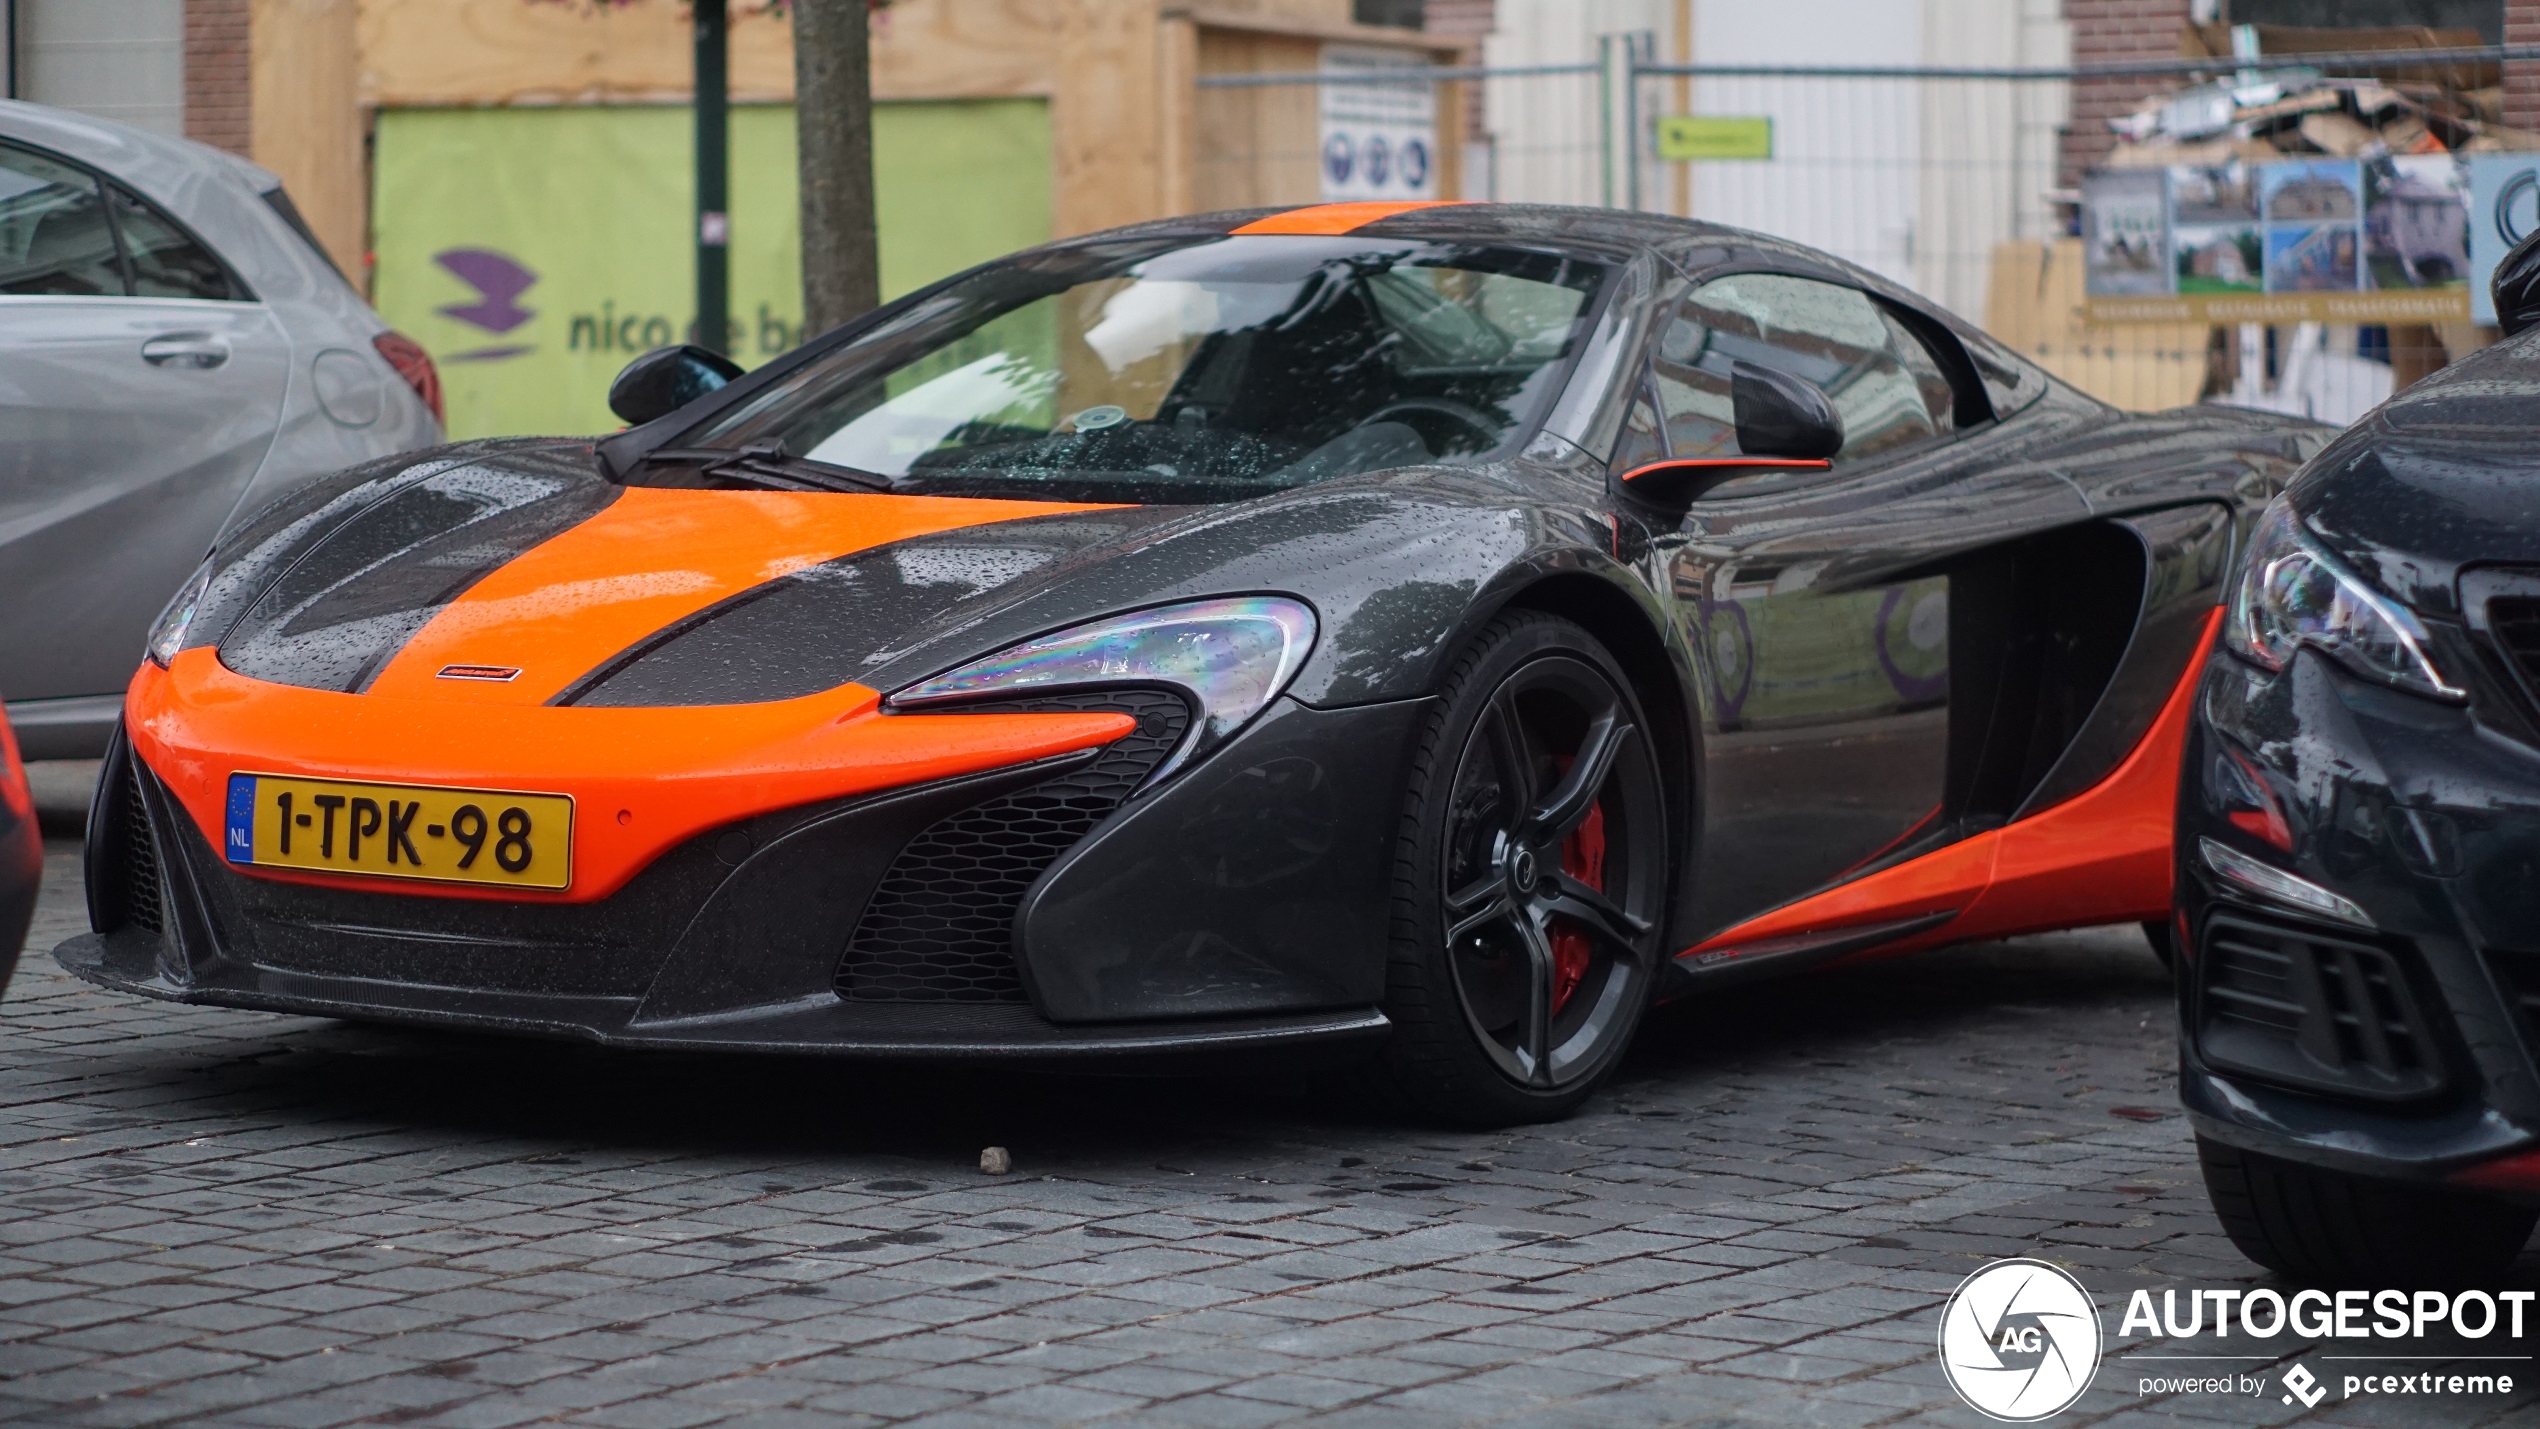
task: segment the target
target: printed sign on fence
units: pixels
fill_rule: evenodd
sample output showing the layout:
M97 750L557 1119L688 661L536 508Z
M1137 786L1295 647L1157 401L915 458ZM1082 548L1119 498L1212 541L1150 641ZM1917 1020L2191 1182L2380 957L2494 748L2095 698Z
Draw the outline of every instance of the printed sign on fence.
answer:
M1655 152L1662 161L1719 160L1770 160L1773 156L1773 120L1767 116L1662 115L1655 121Z
M1319 84L1322 198L1327 201L1422 199L1437 197L1437 128L1435 86L1422 80ZM1399 70L1420 65L1418 56L1392 49L1327 45L1320 51L1323 71Z
M2473 321L2493 325L2496 320L2489 286L2498 263L2513 246L2540 229L2540 152L2477 154L2467 159L2471 196L2468 232Z
M2103 171L2084 178L2083 201L2088 316L2092 322L2254 322L2435 323L2467 319L2471 313L2473 166L2439 153L2356 160L2326 157Z

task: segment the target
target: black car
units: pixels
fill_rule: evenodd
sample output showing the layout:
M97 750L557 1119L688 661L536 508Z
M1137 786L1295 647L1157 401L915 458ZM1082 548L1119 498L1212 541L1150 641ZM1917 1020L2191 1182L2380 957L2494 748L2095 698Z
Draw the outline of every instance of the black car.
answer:
M2212 1201L2239 1248L2268 1267L2323 1281L2394 1284L2409 1276L2474 1277L2520 1252L2540 1210L2540 740L2540 472L2530 436L2540 405L2540 335L2524 334L2480 352L2422 381L2365 418L2314 459L2260 520L2237 574L2223 641L2207 663L2184 765L2176 845L2182 1083ZM2526 323L2540 248L2525 247L2500 269L2497 300L2510 328Z
M635 428L603 441L481 441L357 469L244 523L168 609L131 689L89 846L95 929L58 950L69 969L109 986L179 1000L580 1036L615 1045L1042 1060L1289 1048L1377 1058L1386 1084L1441 1115L1487 1121L1560 1115L1614 1067L1651 1001L1726 980L1983 935L2165 916L2183 687L2210 632L2235 532L2329 433L2310 423L2218 409L2132 417L2071 391L1955 317L1827 255L1757 235L1645 214L1487 205L1341 205L1172 220L1049 245L946 280L746 375L694 349L648 354L612 395Z

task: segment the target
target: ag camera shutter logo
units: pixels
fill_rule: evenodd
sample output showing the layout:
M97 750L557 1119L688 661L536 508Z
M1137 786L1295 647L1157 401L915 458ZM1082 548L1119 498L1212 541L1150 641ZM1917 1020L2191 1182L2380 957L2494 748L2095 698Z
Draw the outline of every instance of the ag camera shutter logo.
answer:
M2060 1268L2042 1261L2022 1258L1992 1262L1960 1283L1944 1307L1939 1335L1938 1356L1952 1389L1971 1407L1993 1419L2023 1423L2044 1420L2071 1406L2089 1388L2101 1360L2102 1336L2094 1302L2076 1279Z

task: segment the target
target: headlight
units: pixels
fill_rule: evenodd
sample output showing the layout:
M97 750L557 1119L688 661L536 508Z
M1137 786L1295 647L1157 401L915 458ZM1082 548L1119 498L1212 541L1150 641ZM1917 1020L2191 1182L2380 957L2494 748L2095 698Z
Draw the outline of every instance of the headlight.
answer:
M146 647L147 657L162 668L168 667L177 653L184 648L185 641L212 576L213 564L208 558L189 578L160 614L150 632Z
M1312 648L1317 626L1311 609L1299 601L1274 597L1242 597L1199 601L1114 616L1031 640L892 694L885 707L898 710L1094 687L1162 684L1176 687L1195 703L1200 717L1194 734L1156 772L1157 778L1230 736L1286 688Z
M2230 650L2271 670L2281 670L2301 645L2311 645L2364 677L2424 695L2454 701L2466 699L2466 691L2446 680L2429 656L2427 631L2410 611L2370 588L2304 530L2287 501L2279 496L2257 523L2232 601L2223 639Z

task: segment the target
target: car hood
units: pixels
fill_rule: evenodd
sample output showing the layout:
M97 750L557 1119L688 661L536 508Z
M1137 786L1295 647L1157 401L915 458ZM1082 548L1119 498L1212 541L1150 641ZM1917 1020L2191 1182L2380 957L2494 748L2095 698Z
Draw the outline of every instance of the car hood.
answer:
M258 681L339 692L487 704L646 707L746 704L790 699L851 683L886 691L1023 638L1123 608L1226 593L1288 593L1315 605L1324 631L1299 690L1342 700L1390 697L1415 661L1450 636L1477 589L1540 536L1541 518L1521 511L1524 480L1508 471L1385 473L1223 507L1138 507L918 496L628 488L603 479L588 442L513 441L458 445L347 473L247 525L222 553L189 645L216 644L222 666Z
M2533 441L2534 413L2540 411L2540 348L2528 336L2492 347L2419 383L2372 414L2325 450L2293 484L2288 495L2318 538L2392 595L2429 614L2453 614L2459 611L2458 577L2466 567L2499 563L2532 564L2540 550L2540 453Z

